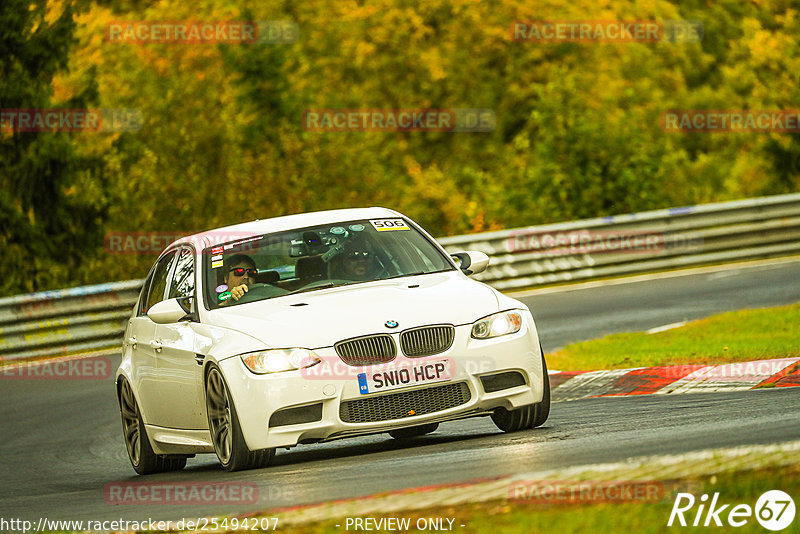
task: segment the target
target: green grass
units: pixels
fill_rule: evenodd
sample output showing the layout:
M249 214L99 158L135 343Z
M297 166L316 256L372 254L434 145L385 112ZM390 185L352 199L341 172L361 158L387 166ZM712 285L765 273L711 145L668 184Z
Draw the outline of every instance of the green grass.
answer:
M569 345L555 352L546 355L549 368L563 371L607 369L698 363L709 364L800 356L800 303L787 306L772 308L730 312L691 322L681 327L653 334L639 333L614 334L598 339Z
M691 488L690 492L698 499L691 511L684 515L689 526L681 527L676 521L671 528L666 526L674 503L674 493L668 493L661 501L640 503L569 504L555 505L537 503L501 501L413 511L384 516L410 518L413 526L418 518L455 518L453 532L462 533L527 534L537 532L573 533L577 534L689 532L735 532L739 533L766 532L752 515L744 527L733 528L727 524L727 514L736 504L746 504L754 508L759 496L767 490L779 489L792 496L796 504L800 502L800 464L789 467L773 468L722 474L704 478L673 481L676 485ZM720 516L723 526L691 527L702 493L711 495L719 491L718 505L731 504ZM292 526L291 531L303 534L345 533L344 519L301 526ZM796 532L800 521L800 510L793 522L784 532ZM703 513L700 525L706 520Z

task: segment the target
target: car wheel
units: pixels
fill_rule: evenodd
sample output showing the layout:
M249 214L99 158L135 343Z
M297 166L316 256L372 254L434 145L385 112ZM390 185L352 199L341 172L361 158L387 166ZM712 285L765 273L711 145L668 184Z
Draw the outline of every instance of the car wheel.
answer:
M420 436L434 432L438 427L440 423L431 423L422 425L389 431L389 435L393 438L398 439L406 439Z
M127 380L123 379L120 383L119 392L119 398L122 421L123 434L129 458L134 469L137 473L142 475L183 469L187 462L187 456L159 455L154 453L148 438L143 420L131 387Z
M543 397L541 402L534 405L535 409L534 419L531 428L539 427L545 423L549 416L551 395L550 388L549 377L543 351L540 344L540 351L542 355L542 369L544 378L543 383Z
M234 471L267 466L274 455L275 449L271 448L252 451L248 448L243 436L237 414L223 376L219 369L215 366L210 368L206 378L206 403L210 433L213 445L218 458L224 469L228 471Z
M505 432L513 432L525 429L531 429L540 426L545 423L549 415L550 407L550 387L546 364L543 351L542 352L542 368L544 377L543 384L543 396L541 402L531 405L522 407L512 410L508 410L504 408L499 408L494 411L491 417L496 426L501 430Z

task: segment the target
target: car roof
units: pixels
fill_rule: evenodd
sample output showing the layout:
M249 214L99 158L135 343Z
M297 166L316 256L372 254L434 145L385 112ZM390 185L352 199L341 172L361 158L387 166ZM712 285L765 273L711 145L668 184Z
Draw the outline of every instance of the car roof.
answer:
M399 217L403 215L391 209L380 207L372 207L368 208L357 208L330 210L289 215L243 223L214 229L183 237L174 242L172 246L184 244L193 244L202 249L212 245L256 237L265 234L284 231L311 226L329 224L348 220L393 217Z

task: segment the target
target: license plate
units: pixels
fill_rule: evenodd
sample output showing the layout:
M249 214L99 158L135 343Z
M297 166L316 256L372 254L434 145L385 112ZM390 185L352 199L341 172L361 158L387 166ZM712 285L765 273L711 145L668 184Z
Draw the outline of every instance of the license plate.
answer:
M382 368L382 369L358 374L359 391L363 395L402 388L420 384L425 384L446 381L452 379L451 362L448 358L439 360L429 360L411 365L390 369Z

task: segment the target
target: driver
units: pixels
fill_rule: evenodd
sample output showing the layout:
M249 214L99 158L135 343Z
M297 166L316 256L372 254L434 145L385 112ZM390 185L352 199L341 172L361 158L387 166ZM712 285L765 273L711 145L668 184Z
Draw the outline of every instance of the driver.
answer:
M376 279L379 270L377 266L376 258L369 248L362 243L356 243L349 246L347 246L338 259L337 271L340 278L348 280L366 281Z
M251 257L244 254L237 254L225 259L224 274L224 284L228 286L233 301L237 301L248 291L248 287L255 283L255 277L257 273L255 262ZM221 303L220 305L224 305L230 302L230 300Z

